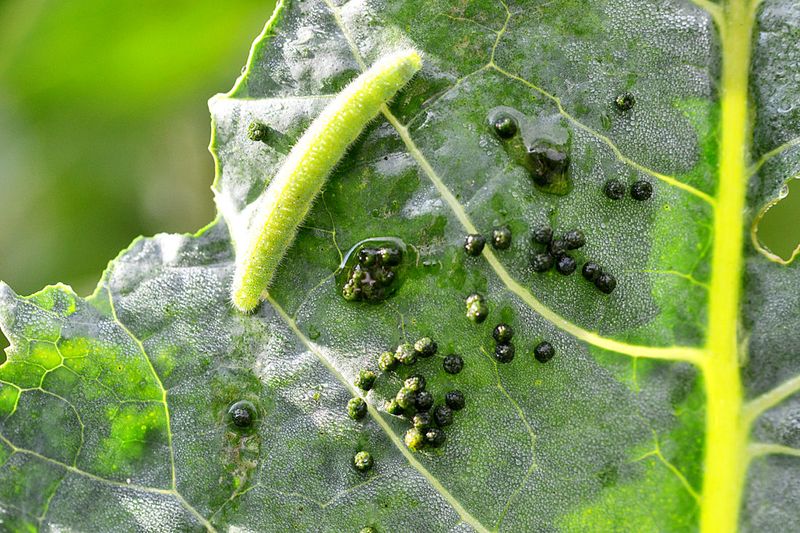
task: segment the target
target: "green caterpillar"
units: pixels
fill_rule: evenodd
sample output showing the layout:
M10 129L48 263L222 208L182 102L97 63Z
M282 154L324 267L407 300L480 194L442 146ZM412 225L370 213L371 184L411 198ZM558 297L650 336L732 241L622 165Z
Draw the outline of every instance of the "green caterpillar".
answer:
M283 256L293 242L298 228L306 216L331 171L344 155L349 146L360 134L366 125L377 116L383 105L408 83L422 65L420 53L412 48L385 56L349 84L322 112L311 124L289 153L285 161L263 194L258 198L250 225L242 242L237 244L236 265L232 291L233 304L241 311L248 312L256 307L266 292Z

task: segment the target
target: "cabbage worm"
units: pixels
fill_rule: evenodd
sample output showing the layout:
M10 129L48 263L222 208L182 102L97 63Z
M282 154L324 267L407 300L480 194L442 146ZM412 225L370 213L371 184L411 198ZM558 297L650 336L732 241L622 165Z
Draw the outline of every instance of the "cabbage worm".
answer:
M406 49L383 57L344 88L311 124L289 153L264 193L257 199L250 225L245 234L244 242L237 243L236 265L232 290L232 299L235 306L243 312L249 312L257 306L268 287L283 256L292 243L298 228L306 216L331 171L344 155L348 147L360 134L366 125L377 116L382 106L396 94L422 66L421 54L413 49Z

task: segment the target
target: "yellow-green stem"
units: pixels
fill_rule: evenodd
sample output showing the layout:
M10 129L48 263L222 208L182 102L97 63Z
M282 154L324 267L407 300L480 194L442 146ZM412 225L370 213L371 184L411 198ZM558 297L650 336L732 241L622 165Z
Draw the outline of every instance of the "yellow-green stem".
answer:
M747 441L749 429L742 419L742 388L739 364L738 326L743 265L744 214L749 162L749 139L748 88L754 15L751 2L747 0L729 0L725 5L720 30L722 44L721 115L719 186L714 221L714 237L709 304L707 348L708 356L702 365L707 397L705 459L701 519L701 532L706 533L731 533L736 531L747 466Z

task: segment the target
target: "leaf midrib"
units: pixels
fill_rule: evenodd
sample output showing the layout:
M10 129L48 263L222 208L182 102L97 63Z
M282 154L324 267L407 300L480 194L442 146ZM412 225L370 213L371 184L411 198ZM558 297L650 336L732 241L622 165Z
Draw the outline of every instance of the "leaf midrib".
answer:
M702 532L736 531L748 462L747 445L751 428L742 415L743 399L738 331L741 299L745 224L744 219L746 190L749 174L749 82L752 42L756 11L760 0L728 0L721 15L713 15L721 37L722 73L719 92L721 100L717 208L714 215L713 237L706 345L708 353L701 366L706 390L706 417L703 491L700 524Z

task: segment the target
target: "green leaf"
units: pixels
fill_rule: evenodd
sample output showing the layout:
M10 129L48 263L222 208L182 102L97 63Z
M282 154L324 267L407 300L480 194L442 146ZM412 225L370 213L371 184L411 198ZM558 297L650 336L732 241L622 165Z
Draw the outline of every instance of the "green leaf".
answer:
M246 70L231 92L211 99L217 176L213 188L220 217L195 235L162 235L136 241L110 264L95 293L84 300L61 284L24 298L0 284L0 324L12 345L0 370L0 514L7 529L146 530L358 531L368 525L380 531L734 531L800 530L798 469L800 452L798 332L800 301L796 263L780 264L756 245L755 231L761 211L800 170L800 96L796 86L800 13L790 0L708 2L503 1L334 3L327 1L284 1L253 46ZM233 242L247 225L248 206L261 194L293 143L336 92L379 56L410 45L425 52L425 68L353 147L335 171L282 263L265 303L251 316L235 311L229 300L234 254ZM411 374L422 373L438 404L449 389L463 390L467 408L456 412L444 446L412 453L402 441L410 422L385 413L384 405ZM400 238L407 246L397 291L378 304L348 302L341 295L341 263L364 238ZM599 263L619 280L617 289L607 296L579 276L532 272L530 231L543 224L585 231L587 244L574 256ZM504 143L495 136L488 119L502 105L515 111L526 144L547 133L565 135L571 166L558 196L533 186L520 139ZM425 336L437 340L439 354L380 376L366 395L353 384L362 368L377 370L378 354ZM511 248L469 257L463 252L463 236L508 224L514 235ZM655 193L649 201L609 200L601 192L607 178L650 181ZM513 325L516 357L505 365L493 359L492 327L501 321ZM465 298L476 291L487 299L490 317L480 325L466 319ZM239 400L253 404L254 426L238 429L226 413ZM368 400L367 418L349 418L347 400L360 394ZM557 355L542 365L532 351L542 339L553 343ZM364 474L352 468L354 454L368 450L376 465ZM443 357L461 353L465 370L455 375L442 371ZM254 120L270 126L266 141L251 141L247 132ZM622 112L613 101L625 91L636 96L634 108Z

